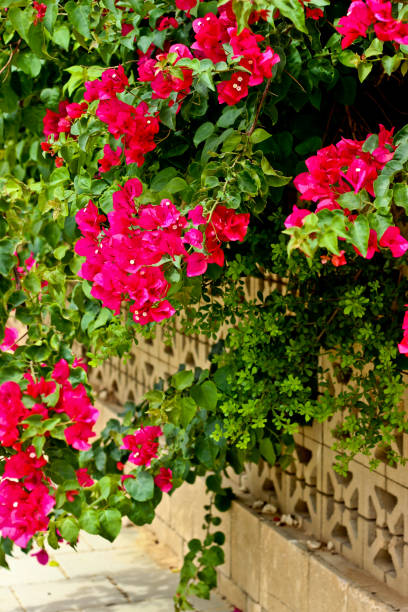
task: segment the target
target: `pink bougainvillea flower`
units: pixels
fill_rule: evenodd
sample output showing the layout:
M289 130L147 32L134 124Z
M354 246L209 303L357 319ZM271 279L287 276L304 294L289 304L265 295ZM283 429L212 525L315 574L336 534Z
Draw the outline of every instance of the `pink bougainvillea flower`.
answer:
M79 485L82 487L89 487L93 485L95 481L92 479L88 472L87 468L80 468L75 471Z
M311 214L311 211L304 209L300 209L294 204L292 213L285 219L284 225L286 228L295 227L302 227L304 218L310 214Z
M120 146L114 152L109 145L105 145L103 150L104 154L102 158L98 159L98 163L100 167L99 170L101 173L108 172L112 167L120 165L121 161L122 148Z
M56 364L51 375L52 377L57 383L62 384L68 380L70 372L69 365L65 359L60 359Z
M97 434L92 430L92 425L88 423L84 422L79 422L66 428L64 431L65 438L68 444L77 450L84 451L88 450L92 447L88 442L89 438L93 437Z
M188 277L192 277L201 275L205 273L207 269L208 265L208 258L202 253L195 252L187 256L186 261L187 259L187 270L186 272Z
M391 251L393 257L400 257L404 255L408 249L408 241L402 236L398 227L392 226L385 231L380 240L380 247L388 247Z
M157 440L163 433L160 427L156 426L143 426L133 434L125 436L123 439L122 449L126 449L132 451L128 460L136 465L150 465L152 459L157 457L157 452L159 445Z
M172 470L164 467L161 467L158 474L154 477L154 481L157 487L161 489L162 492L168 493L172 488Z
M331 259L332 264L336 267L339 267L347 264L347 262L345 256L345 251L341 250L338 255L333 255Z
M408 355L408 334L404 334L402 341L398 344L398 348L400 353L406 355Z
M30 556L35 557L40 564L43 565L47 565L49 560L49 556L46 550L42 549L37 552L31 554Z
M368 28L369 28L373 21L373 14L372 12L365 2L358 0L351 3L346 16L341 18L336 29L344 37L342 40L342 48L344 49L351 45L358 37L366 37Z
M67 114L71 119L75 119L79 118L86 112L88 108L88 104L85 102L81 103L71 103L66 106L66 112Z
M188 219L195 225L205 224L207 221L207 217L203 216L203 208L200 204L193 209L188 212Z
M0 350L3 352L10 351L14 352L18 347L16 341L19 335L17 328L11 327L6 327L5 329L3 342L0 345Z

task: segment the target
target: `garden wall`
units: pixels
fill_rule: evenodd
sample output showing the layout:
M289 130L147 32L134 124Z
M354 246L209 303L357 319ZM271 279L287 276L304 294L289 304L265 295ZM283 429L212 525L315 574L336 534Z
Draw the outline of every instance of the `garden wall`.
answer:
M234 605L247 612L290 610L296 612L379 610L408 610L408 467L393 467L381 461L377 470L369 471L368 458L361 456L352 462L347 477L342 477L331 469L336 455L331 449L333 428L341 417L341 413L326 423L303 428L296 436L296 461L285 471L263 464L248 467L246 474L231 481L239 497L229 512L223 515L224 527L227 533L226 562L220 571L220 589ZM159 327L155 340L141 340L126 365L118 359L113 359L91 373L91 382L110 405L119 406L128 400L138 400L160 377L166 378L176 372L182 362L189 368L206 367L210 345L205 338L189 338L177 333L172 346L166 346ZM200 536L205 495L203 482L184 486L160 504L153 527L160 538L181 558L189 539ZM260 510L254 511L251 504L260 500L275 505L280 513L295 515L301 525L297 528L277 526ZM258 290L269 291L276 281L247 280L248 295L256 295ZM401 435L398 439L399 451L408 457L408 437ZM320 549L311 551L316 542L323 542Z

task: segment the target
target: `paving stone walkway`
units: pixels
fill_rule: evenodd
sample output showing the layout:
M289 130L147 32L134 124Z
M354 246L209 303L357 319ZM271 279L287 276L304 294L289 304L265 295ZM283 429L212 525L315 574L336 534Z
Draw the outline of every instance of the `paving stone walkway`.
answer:
M11 560L10 571L0 569L0 612L106 612L173 612L174 608L172 599L178 583L178 577L175 559L166 547L158 543L149 530L126 526L112 545L98 536L83 533L76 553L68 546L54 552L52 558L59 563L58 567L39 565L35 558L21 555ZM215 593L210 601L197 600L193 602L196 612L232 612L232 607Z

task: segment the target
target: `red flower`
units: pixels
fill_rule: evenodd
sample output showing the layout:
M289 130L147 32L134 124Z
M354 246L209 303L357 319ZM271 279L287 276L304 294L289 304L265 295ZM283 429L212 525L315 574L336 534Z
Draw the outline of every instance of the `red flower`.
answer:
M168 493L172 488L172 470L167 468L161 467L159 471L159 474L154 477L154 481L157 487L161 489L162 492Z

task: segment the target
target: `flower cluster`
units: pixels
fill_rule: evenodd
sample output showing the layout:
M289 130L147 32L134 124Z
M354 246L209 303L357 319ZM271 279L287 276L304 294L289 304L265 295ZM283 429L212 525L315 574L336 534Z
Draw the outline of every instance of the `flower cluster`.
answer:
M131 451L131 453L128 460L135 465L144 465L149 466L153 458L157 458L157 453L159 445L158 439L163 433L160 427L156 426L143 426L133 434L125 436L121 448Z
M49 521L49 514L55 505L54 490L52 482L44 470L47 465L46 456L31 444L26 442L27 437L25 433L31 422L30 417L37 417L36 423L48 424L48 419L62 413L61 423L67 444L78 450L89 449L88 439L93 436L92 427L99 413L91 404L83 384L74 388L69 381L70 367L62 358L55 366L51 376L52 380L34 379L30 372L24 376L27 382L25 391L15 382L5 382L0 387L0 444L13 453L4 460L4 470L0 483L0 531L2 536L9 538L22 548L26 547L30 539L37 533L47 529ZM79 486L88 486L93 483L83 468L76 472ZM45 439L54 435L56 420L50 419L50 430L46 429L42 434ZM57 383L59 387L59 400L52 401L50 396L57 391ZM80 360L75 360L72 367L85 367Z
M175 44L170 46L168 53L161 53L157 55L155 59L150 59L144 56L139 62L138 70L139 74L139 81L144 82L150 82L153 93L152 98L168 99L172 92L177 92L177 101L179 104L190 91L193 78L193 73L191 69L185 68L174 68L180 60L185 58L192 59L193 57L188 47L182 44ZM175 103L171 100L171 105Z
M323 11L321 9L317 8L310 8L309 6L305 6L305 3L309 3L311 1L309 0L299 0L300 4L301 3L305 10L305 15L307 19L309 18L314 20L316 21L323 17L324 15Z
M49 153L54 157L56 154L56 148L53 144L58 140L61 133L70 134L72 121L82 116L86 111L88 107L88 103L70 103L65 100L59 103L58 113L46 108L46 113L43 119L43 134L47 137L45 141L41 143L41 148L44 152ZM55 165L60 168L63 163L63 159L57 156L55 160Z
M196 56L200 59L209 58L215 63L226 60L226 53L223 46L226 42L233 48L233 58L240 58L237 64L245 70L236 69L229 79L221 82L217 86L219 102L234 105L248 95L248 87L258 85L266 78L272 78L272 70L274 65L281 60L269 45L262 53L259 44L265 37L254 33L248 28L244 28L239 34L235 17L230 4L219 7L219 17L212 13L208 13L203 17L193 21L193 27L195 34L195 41L192 46Z
M5 327L4 335L4 339L0 345L0 351L4 352L9 351L13 352L19 347L16 343L17 339L18 339L19 333L17 329L13 327Z
M39 23L44 20L47 9L47 5L43 3L41 3L36 0L34 0L33 3L33 8L35 9L36 13L35 17L34 18L33 24L35 27Z
M156 426L143 426L132 434L124 436L121 448L131 451L128 461L138 466L150 466L152 459L158 458L158 452L159 444L158 439L163 433L160 427ZM159 472L154 478L155 485L164 492L169 492L172 487L172 470L164 467L160 467ZM132 475L122 476L123 479L131 477L132 479Z
M122 301L130 303L130 310L135 321L141 324L160 321L173 315L176 311L166 298L170 285L164 273L176 262L184 259L187 265L187 276L196 276L204 273L209 262L223 266L224 256L221 246L222 242L244 239L249 221L249 214L238 214L233 210L219 205L211 216L203 216L203 209L200 205L183 214L166 198L157 205L145 204L138 206L134 200L142 194L142 183L136 178L128 180L113 196L113 211L108 214L109 227L102 227L107 218L100 214L92 201L75 216L83 236L76 244L75 249L78 254L87 258L78 274L93 284L91 294L102 301L104 306L119 314ZM190 254L186 249L186 245L190 245ZM199 227L205 226L204 233Z
M87 102L99 101L96 114L101 121L106 124L110 133L116 140L121 139L126 163L135 163L140 166L144 163L146 153L152 151L155 147L154 137L159 130L159 123L157 118L150 115L148 106L144 101L135 107L118 99L116 94L123 92L128 85L128 81L121 65L116 69L109 69L103 72L101 80L88 81L84 84L86 89L84 97ZM113 166L119 164L122 151L120 146L115 152L107 145L104 149L104 156L99 161L101 171L106 172Z
M399 44L408 44L408 23L394 19L392 15L392 2L388 0L356 0L351 3L347 15L341 18L336 29L344 37L342 40L342 48L344 49L351 45L358 37L366 37L372 26L376 35L379 40L386 41L392 41Z
M70 367L66 361L62 359L56 365L52 373L52 381L47 381L42 377L36 381L28 371L24 376L27 382L27 386L24 393L16 382L4 382L0 387L0 443L6 447L12 447L19 446L20 433L27 427L25 420L34 415L40 415L43 422L56 413L64 413L64 435L68 444L78 450L85 450L89 449L88 439L96 434L91 430L98 416L98 412L92 405L86 391L85 387L81 384L75 387L69 382ZM59 397L53 406L49 407L49 396L57 390L57 382L59 386ZM72 367L85 367L80 360L74 360Z
M395 149L393 142L393 130L387 131L384 126L380 126L378 144L371 153L364 150L363 146L366 141L343 139L335 145L331 145L318 151L316 155L306 160L308 171L299 175L295 178L294 183L301 195L299 199L317 202L316 213L323 209L336 210L342 210L351 223L357 218L346 208L342 208L338 201L339 196L351 192L358 193L364 190L374 198L374 182L383 168L393 157ZM378 250L378 246L389 249L394 257L401 257L408 249L408 241L402 236L398 227L391 226L387 228L380 238L379 243L376 231L371 228L366 259L371 259ZM293 211L287 218L285 222L285 227L302 227L304 220L312 211L294 206ZM344 252L340 264L336 258L334 265L344 265ZM362 254L355 248L356 253Z

